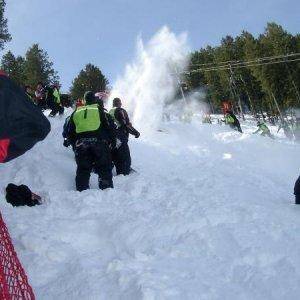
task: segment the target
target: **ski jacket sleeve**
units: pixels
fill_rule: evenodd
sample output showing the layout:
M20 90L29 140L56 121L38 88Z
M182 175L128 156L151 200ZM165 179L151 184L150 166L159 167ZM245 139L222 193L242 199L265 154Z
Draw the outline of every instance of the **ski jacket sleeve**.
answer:
M140 134L132 125L130 121L127 113L125 109L121 108L117 108L115 113L115 117L119 123L121 128L123 128L130 134L136 136L134 137L139 137L140 135Z
M76 126L75 126L73 118L74 112L73 112L68 121L66 129L63 133L65 133L65 136L63 135L64 138L70 140L68 141L72 144L75 143L76 139Z
M120 108L117 108L115 112L115 117L118 122L119 122L121 128L122 127L126 127L129 122L128 114L127 113L124 109Z
M0 76L0 162L7 162L23 154L34 146L38 142L44 139L50 131L51 127L48 120L41 111L33 102L29 101L25 93L21 88L2 73Z

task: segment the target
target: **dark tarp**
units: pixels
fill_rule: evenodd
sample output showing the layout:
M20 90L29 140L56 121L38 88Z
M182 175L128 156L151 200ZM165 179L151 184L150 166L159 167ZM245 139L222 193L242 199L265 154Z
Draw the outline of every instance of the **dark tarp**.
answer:
M23 154L34 146L38 142L44 139L50 131L51 128L48 120L37 106L30 100L22 89L11 80L2 72L0 70L0 162L7 162Z

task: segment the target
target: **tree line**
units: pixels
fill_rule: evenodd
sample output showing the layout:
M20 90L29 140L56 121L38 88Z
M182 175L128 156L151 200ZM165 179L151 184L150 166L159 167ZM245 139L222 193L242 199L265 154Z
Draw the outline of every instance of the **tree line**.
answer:
M10 50L3 56L1 62L1 69L7 73L11 79L21 86L28 86L35 88L40 82L45 86L56 84L59 84L59 76L53 67L53 63L49 59L47 52L40 48L39 44L35 44L29 48L24 57L20 56L15 56ZM73 80L71 89L70 90L71 97L74 99L82 98L85 91L89 90L94 92L105 91L108 81L99 68L91 64L87 64L84 69L80 71L77 77Z
M206 99L212 111L220 111L223 100L231 101L237 110L250 110L254 115L264 112L271 116L282 115L292 109L300 107L300 62L287 59L280 63L268 60L263 61L268 63L248 64L244 65L240 62L252 62L262 58L280 56L293 53L298 54L296 58L300 59L300 34L293 35L276 23L268 23L264 32L256 37L246 31L235 37L228 35L222 39L220 45L214 47L210 46L191 53L189 66L183 77L186 87L191 91L199 89L205 91ZM20 85L35 88L39 81L46 85L59 84L59 77L53 66L46 51L37 44L33 44L27 51L24 56L16 56L10 51L2 56L1 67L10 77ZM73 80L70 92L72 99L81 98L86 90L90 90L94 92L104 91L109 83L102 71L95 65L87 64ZM3 50L5 43L11 40L7 25L7 20L4 15L5 1L1 0L0 5L0 50ZM238 65L242 67L234 67Z
M47 52L41 48L38 44L33 44L26 52L24 56L16 56L10 50L2 56L0 68L8 74L10 78L16 82L19 85L24 87L29 86L34 89L35 89L40 82L45 86L54 85L59 84L59 79L58 72L54 69L53 64L49 57ZM70 90L71 98L76 99L83 97L84 92L88 90L95 92L97 92L105 90L109 82L98 67L89 63L79 72L78 76L74 78ZM6 3L5 0L0 0L0 50L4 50L5 43L9 42L12 38L8 31L7 20L4 15Z
M282 28L283 27L275 23L268 23L263 34L255 38L250 32L244 31L236 37L227 36L222 39L220 45L214 47L210 46L191 53L190 63L188 68L188 72L184 75L184 80L190 90L199 89L206 91L206 100L213 110L220 111L223 100L228 100L232 102L235 107L250 111L254 114L265 112L269 115L278 115L283 114L292 108L300 107L300 66L299 61L291 61L293 59L283 58L280 63L274 63L276 60L271 61L267 59L263 60L258 60L259 58L268 57L278 57L289 54L294 53L296 58L300 57L295 55L300 52L300 34L293 35ZM244 67L231 68L234 64ZM258 63L253 63L243 64L245 61Z

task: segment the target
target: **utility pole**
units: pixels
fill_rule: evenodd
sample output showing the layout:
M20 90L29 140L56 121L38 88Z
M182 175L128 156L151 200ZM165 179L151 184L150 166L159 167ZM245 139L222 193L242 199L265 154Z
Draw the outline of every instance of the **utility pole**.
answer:
M212 103L210 96L210 88L208 84L206 86L205 92L206 91L207 98L210 105L211 111L213 115L215 113L213 104Z
M233 84L235 87L237 91L237 95L239 108L242 115L243 120L245 120L245 118L242 107L240 95L239 95L236 84L234 76L234 74L231 64L229 64L230 72L232 79Z
M240 78L243 83L243 84L245 88L245 90L249 100L250 106L253 116L255 116L256 119L256 114L253 103L247 88L246 85L246 84L241 74L240 77Z
M272 91L270 91L270 93L273 99L277 109L279 113L280 119L283 124L284 120L282 113L280 109L277 101Z
M185 105L187 105L187 103L184 93L182 86L181 79L180 80L180 75L176 66L175 65L175 70L177 81L179 85L183 101L184 101Z

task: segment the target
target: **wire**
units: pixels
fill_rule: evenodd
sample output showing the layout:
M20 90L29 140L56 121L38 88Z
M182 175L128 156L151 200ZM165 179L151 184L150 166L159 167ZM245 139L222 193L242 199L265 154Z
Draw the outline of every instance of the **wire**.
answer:
M284 58L287 58L295 56L300 56L300 53L292 53L288 54L275 56L264 57L258 58L252 60L246 61L236 60L232 60L220 62L216 62L197 64L192 64L189 66L201 66L218 65L229 64L233 65L234 64L240 64L254 62L258 62L266 60L272 60Z
M216 71L223 70L230 70L230 68L235 69L253 67L267 65L285 63L287 63L300 61L300 58L296 58L296 59L285 60L287 59L277 61L265 62L252 63L248 62L249 63L243 62L243 64L231 65L218 66L207 68L200 68L195 70L187 71L180 72L179 74L190 74L202 72Z

